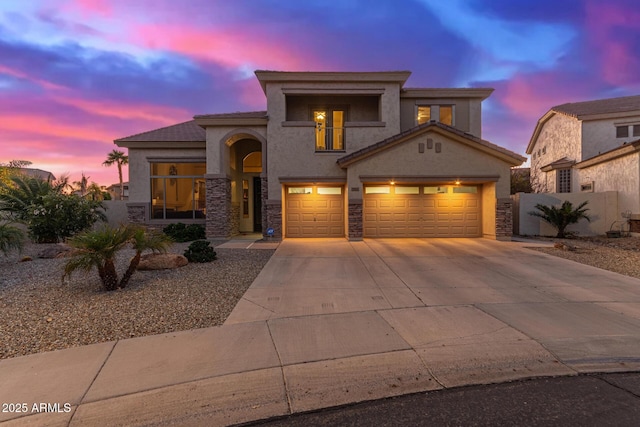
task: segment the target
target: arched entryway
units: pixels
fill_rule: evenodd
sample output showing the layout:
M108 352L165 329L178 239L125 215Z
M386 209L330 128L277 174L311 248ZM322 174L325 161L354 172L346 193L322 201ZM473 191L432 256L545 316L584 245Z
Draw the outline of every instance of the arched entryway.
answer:
M231 200L230 229L231 235L247 233L259 233L263 231L264 194L263 190L263 183L266 179L265 163L263 147L263 141L254 135L242 132L233 134L226 139L225 144L226 153L222 156L226 164L227 174L231 181Z

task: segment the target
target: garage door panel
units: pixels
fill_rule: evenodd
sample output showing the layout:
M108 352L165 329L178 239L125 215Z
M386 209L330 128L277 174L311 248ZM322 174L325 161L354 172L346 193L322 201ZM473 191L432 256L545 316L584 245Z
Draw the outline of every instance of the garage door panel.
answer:
M286 199L285 204L287 211L285 216L286 220L286 232L285 237L344 237L344 204L342 195L332 194L318 194L318 187L314 187L312 193L306 194L290 194L287 192L285 196Z

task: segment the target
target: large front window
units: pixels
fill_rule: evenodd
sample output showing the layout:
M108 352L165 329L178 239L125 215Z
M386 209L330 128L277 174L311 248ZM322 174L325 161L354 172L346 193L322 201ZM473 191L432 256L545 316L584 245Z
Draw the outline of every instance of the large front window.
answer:
M151 187L152 207L151 211L152 219L204 219L206 214L206 197L204 176L206 168L205 163L179 163L151 163Z
M316 151L344 151L344 134L345 110L318 109L313 111L313 117L316 124L315 135L315 145Z

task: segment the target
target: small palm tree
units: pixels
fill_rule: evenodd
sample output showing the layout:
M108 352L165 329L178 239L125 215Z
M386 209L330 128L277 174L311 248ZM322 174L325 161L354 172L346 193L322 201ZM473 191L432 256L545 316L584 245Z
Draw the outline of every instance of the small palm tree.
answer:
M103 166L111 166L114 164L116 164L118 168L119 179L120 189L120 199L124 201L124 186L122 172L122 166L128 164L129 159L123 151L114 150L108 154L107 160L103 162Z
M18 228L14 226L9 223L0 223L0 250L6 257L11 250L16 250L20 251L22 250L25 237L23 232Z
M108 226L104 226L94 231L90 231L76 235L67 242L74 248L71 257L65 266L63 277L70 276L75 270L91 271L95 267L105 290L110 291L125 287L138 266L142 251L149 250L156 252L166 252L171 242L167 236L159 233L149 232L137 226L128 225L115 228ZM132 259L122 279L119 281L115 261L116 254L127 246L131 245L136 250L136 254Z
M86 177L83 171L81 177L80 181L74 181L73 183L76 187L79 192L80 192L80 196L83 197L87 194L89 186L89 178L91 177Z
M0 209L13 217L20 220L25 219L27 208L36 201L49 194L60 191L57 187L51 183L40 179L21 175L11 176L8 183L3 183L0 187Z
M535 208L539 211L532 211L528 214L540 218L551 225L556 228L558 232L556 236L558 238L564 238L566 235L565 230L568 225L577 223L580 219L585 219L590 222L591 219L586 212L590 209L584 208L588 203L588 201L583 202L574 209L572 203L568 201L564 201L560 207L536 204Z

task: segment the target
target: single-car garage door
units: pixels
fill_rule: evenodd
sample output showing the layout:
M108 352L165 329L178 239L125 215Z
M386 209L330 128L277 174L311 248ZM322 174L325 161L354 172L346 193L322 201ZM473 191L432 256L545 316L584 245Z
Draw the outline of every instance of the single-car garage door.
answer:
M363 221L364 237L481 237L481 187L464 185L448 186L424 185L371 185L365 187Z
M344 202L343 187L327 186L286 187L285 201L285 237L291 238L300 237L344 237Z

